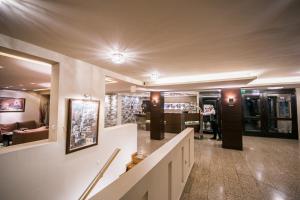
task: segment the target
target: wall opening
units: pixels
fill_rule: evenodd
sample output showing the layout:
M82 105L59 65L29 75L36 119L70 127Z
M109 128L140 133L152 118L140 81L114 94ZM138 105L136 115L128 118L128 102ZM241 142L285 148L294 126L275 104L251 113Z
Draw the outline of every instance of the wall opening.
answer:
M0 128L1 132L0 137L0 152L4 149L8 149L12 150L17 147L33 142L56 139L56 133L51 129L56 130L56 123L54 119L56 119L57 101L58 64L52 61L5 48L1 46L0 51L0 108Z

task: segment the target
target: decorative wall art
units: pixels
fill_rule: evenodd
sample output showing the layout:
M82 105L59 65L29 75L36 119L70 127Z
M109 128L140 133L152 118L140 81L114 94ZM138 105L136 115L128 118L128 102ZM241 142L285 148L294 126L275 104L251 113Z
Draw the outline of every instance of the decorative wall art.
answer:
M105 125L103 126L107 127L116 126L117 124L117 95L105 95Z
M121 106L122 124L131 123L136 123L136 118L135 114L137 113L141 113L142 111L142 106L143 100L149 100L149 98L147 97L129 96L122 96L121 101Z
M4 97L0 97L0 112L24 112L25 110L25 98L18 98Z
M69 99L69 109L68 118L67 133L66 152L67 154L86 148L93 146L98 144L98 136L99 114L99 101L95 100Z

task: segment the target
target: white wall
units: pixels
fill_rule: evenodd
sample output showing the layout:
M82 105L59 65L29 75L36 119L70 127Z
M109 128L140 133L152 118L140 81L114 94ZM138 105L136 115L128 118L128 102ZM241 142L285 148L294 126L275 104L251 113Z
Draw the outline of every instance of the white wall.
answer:
M0 90L0 97L8 97L21 98L25 98L25 112L1 112L0 115L0 124L8 123L12 123L25 121L34 120L39 123L39 118L40 114L39 110L40 102L40 95L33 93L25 92L21 91L5 90Z
M0 34L0 46L16 50L22 52L58 62L54 67L52 73L56 75L52 79L52 84L50 106L50 140L54 140L54 142L34 147L7 153L8 149L14 149L14 146L4 148L6 153L3 153L0 148L0 179L1 183L0 192L0 199L8 199L12 200L16 199L31 200L39 199L48 200L56 200L77 199L104 164L114 148L119 147L127 152L122 159L129 159L129 154L136 152L136 137L133 141L137 130L136 125L129 124L112 130L104 131L104 106L105 84L104 73L106 71L99 67L27 43ZM99 145L66 155L65 153L66 137L67 105L68 98L83 98L83 94L88 94L94 99L99 99L101 102L100 110ZM119 172L119 165L114 169ZM121 138L118 133L125 134ZM110 134L110 138L105 134Z
M194 163L194 131L191 127L183 131L150 155L144 160L125 174L91 198L95 200L116 200L120 199L125 200L179 200ZM170 171L170 165L172 166Z

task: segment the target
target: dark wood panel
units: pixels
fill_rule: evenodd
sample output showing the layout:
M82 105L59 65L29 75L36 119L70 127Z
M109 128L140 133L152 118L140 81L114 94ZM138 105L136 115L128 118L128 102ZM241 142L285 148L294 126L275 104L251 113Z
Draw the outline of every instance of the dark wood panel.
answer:
M169 133L180 133L184 128L184 124L183 126L184 121L183 114L179 113L165 113L165 120L166 122L165 127L165 131Z
M222 147L225 148L241 150L243 149L242 135L243 131L242 114L241 95L240 90L239 88L235 88L233 89L223 89L221 93L221 121L222 143ZM234 98L234 102L231 106L229 103L229 98Z
M164 96L160 93L162 92L151 92L150 95L150 133L151 139L161 140L164 139Z

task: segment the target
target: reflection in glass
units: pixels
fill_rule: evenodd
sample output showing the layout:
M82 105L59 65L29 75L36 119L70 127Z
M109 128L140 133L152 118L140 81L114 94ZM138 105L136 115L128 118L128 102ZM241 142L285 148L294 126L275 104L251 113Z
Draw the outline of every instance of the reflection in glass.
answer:
M292 133L292 121L290 120L284 120L270 119L269 122L269 132L276 133L283 133L288 134Z
M261 112L260 101L259 97L256 96L252 97L248 97L250 96L246 97L245 97L244 101L243 105L244 103L244 116L247 117L259 117Z
M261 120L257 119L253 119L247 118L249 119L245 119L245 131L261 131Z
M268 116L271 118L291 118L291 95L289 94L278 94L276 95L268 96Z

